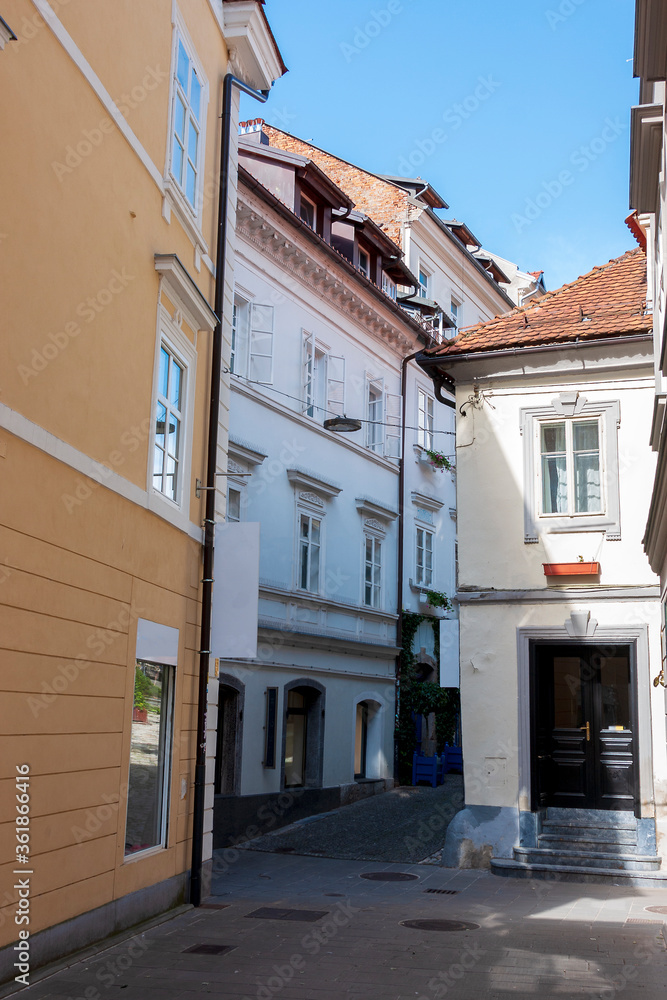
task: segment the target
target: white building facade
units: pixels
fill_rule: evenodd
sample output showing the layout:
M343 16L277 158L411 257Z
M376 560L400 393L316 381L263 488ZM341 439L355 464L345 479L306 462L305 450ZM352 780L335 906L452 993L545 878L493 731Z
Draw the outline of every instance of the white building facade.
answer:
M608 878L658 879L667 848L667 825L664 693L651 683L661 662L659 585L641 547L654 463L647 440L653 402L653 362L645 302L645 256L637 249L511 316L472 331L437 350L423 362L426 369L455 383L457 408L457 464L461 689L465 806L449 827L443 863L471 867L490 865L499 874L529 875L549 871L557 877Z

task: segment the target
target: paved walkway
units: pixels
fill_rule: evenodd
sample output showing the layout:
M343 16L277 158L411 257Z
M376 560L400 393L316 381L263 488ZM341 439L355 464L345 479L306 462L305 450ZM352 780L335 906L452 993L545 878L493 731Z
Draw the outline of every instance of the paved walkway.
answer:
M593 997L603 1000L664 1000L667 983L667 958L662 915L648 911L647 906L667 906L667 890L502 879L481 871L459 871L426 864L393 864L243 851L234 860L218 857L210 908L190 909L20 991L28 1000L116 1000L192 1000L207 995L234 1000L376 1000L435 1000L444 996L456 1000ZM454 921L454 930L415 929L404 922L417 919ZM414 876L397 882L369 880L363 875L380 871Z
M308 818L243 844L244 849L354 860L368 860L411 863L429 859L436 863L444 841L446 826L463 805L463 785L461 775L449 774L442 786L399 787L389 792L368 798L325 814Z

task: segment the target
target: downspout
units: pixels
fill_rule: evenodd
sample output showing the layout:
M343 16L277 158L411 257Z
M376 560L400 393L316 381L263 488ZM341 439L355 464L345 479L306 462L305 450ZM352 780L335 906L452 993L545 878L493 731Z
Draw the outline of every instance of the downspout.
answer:
M404 577L405 471L407 403L407 366L413 360L424 353L422 349L403 358L401 366L401 395L402 399L401 430L401 443L399 467L398 498L398 545L397 622L396 645L401 651L403 636L403 585ZM396 721L400 708L400 673L401 655L399 651L396 660L395 677ZM439 401L455 409L455 402L442 396L440 390L441 386L436 384L434 379L435 393ZM398 746L394 740L394 779L398 780Z
M216 323L213 335L207 459L206 497L204 527L199 677L198 690L196 752L194 791L190 902L199 907L202 897L202 869L205 799L206 741L206 719L210 645L214 550L216 480L222 351L222 326L226 256L227 218L232 117L232 100L234 87L263 103L267 100L270 91L256 91L229 72L224 78L219 177L219 193L214 304Z

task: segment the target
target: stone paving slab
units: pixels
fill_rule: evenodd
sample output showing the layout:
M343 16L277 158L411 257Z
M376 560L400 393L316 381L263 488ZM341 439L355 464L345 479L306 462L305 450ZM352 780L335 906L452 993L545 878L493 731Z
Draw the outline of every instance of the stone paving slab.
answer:
M223 909L192 909L34 983L20 992L29 1000L190 1000L207 996L243 1000L441 1000L590 997L611 1000L664 1000L667 987L667 954L658 915L647 913L645 906L667 904L667 890L500 879L484 871L457 871L414 864L375 864L244 851L214 879L215 900L229 904ZM327 915L314 923L247 918L258 907L327 910ZM479 929L449 934L402 927L402 920L427 917L475 922ZM420 875L415 882L369 882L359 876L369 870L407 871ZM233 946L233 951L217 956L183 951L197 943ZM458 894L446 897L423 892L426 887L457 886ZM653 922L628 924L628 919L649 919Z

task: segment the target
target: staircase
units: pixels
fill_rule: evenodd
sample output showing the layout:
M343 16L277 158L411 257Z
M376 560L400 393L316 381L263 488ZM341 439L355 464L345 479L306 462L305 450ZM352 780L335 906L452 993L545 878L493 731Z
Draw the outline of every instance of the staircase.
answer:
M539 822L536 843L515 847L513 859L491 859L491 869L495 874L504 876L549 878L562 881L585 882L602 882L650 887L667 885L667 873L661 870L661 858L656 853L654 821L637 819L632 812L557 808L549 807Z

